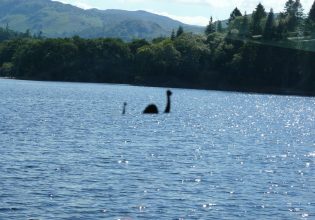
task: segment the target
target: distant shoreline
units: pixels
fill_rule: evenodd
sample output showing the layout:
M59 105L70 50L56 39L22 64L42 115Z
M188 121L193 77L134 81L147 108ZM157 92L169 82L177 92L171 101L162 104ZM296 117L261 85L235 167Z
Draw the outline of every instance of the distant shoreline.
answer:
M268 90L266 89L257 90L245 88L210 88L194 86L182 85L181 86L177 85L172 85L168 83L164 84L144 83L146 84L136 83L122 83L116 82L118 83L106 82L99 82L77 81L60 81L32 79L21 78L9 77L0 77L0 79L17 80L25 81L46 82L72 83L76 83L97 84L120 85L124 85L144 87L165 88L189 89L194 90L214 91L225 92L244 93L248 94L271 95L287 96L310 97L315 97L315 93L311 93L291 90L284 90L276 89L272 88Z
M0 79L17 79L14 77L4 77L0 76Z

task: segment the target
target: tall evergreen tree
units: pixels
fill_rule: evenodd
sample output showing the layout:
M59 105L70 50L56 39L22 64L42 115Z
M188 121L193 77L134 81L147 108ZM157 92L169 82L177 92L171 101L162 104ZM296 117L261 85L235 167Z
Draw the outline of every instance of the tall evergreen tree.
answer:
M274 14L273 9L270 9L264 29L264 31L263 35L264 39L269 40L273 39L275 34L275 29L274 18Z
M230 17L228 21L229 24L233 21L238 17L242 16L242 14L238 8L236 7L232 12L230 15Z
M280 40L285 39L287 36L288 29L287 28L287 22L285 18L285 15L282 13L280 13L278 21L278 25L276 27L276 32L275 34L277 39Z
M216 27L217 31L218 32L223 32L222 22L220 19L217 23L217 29Z
M184 30L182 26L179 26L178 31L177 29L176 37L178 37L184 33Z
M250 29L249 25L249 21L246 11L245 13L242 20L239 32L240 37L245 38L249 36L249 29Z
M306 29L306 34L312 34L310 35L315 36L315 0L308 14L308 16L306 22L305 21L306 26L305 31Z
M173 28L171 35L171 40L175 40L176 37L174 29Z
M303 32L305 28L304 29L305 23L304 14L303 12L304 10L300 1L301 0L296 0L294 4L295 18L295 28L298 32L299 35L303 35L303 33L301 32Z
M209 21L209 24L207 26L205 30L205 34L208 35L215 32L216 31L215 28L215 24L214 26L212 15Z
M252 15L252 25L251 30L253 35L259 35L263 33L262 24L261 24L263 17L264 19L267 15L267 14L264 7L261 3L259 3L256 8Z
M315 22L315 0L312 6L308 15L308 19L313 22Z
M304 11L303 7L301 3L301 0L296 0L293 6L294 11L295 15L298 19L302 19L304 15L303 11Z
M287 15L293 15L294 13L294 8L293 10L294 6L294 2L295 4L294 0L287 0L286 4L285 2L284 14Z
M285 5L284 12L284 13L286 16L287 23L287 27L288 31L295 31L300 24L301 26L302 19L303 21L303 8L301 3L300 0L288 0Z

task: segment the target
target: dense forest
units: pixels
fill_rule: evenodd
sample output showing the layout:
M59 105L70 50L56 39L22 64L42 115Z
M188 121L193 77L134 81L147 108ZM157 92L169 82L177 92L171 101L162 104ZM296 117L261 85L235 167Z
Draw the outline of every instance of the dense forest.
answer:
M267 13L262 4L258 4L250 16L236 8L232 11L226 27L219 21L214 22L211 17L203 35L187 33L181 26L168 37L159 38L149 41L142 39L138 39L128 42L113 38L85 39L75 36L71 38L49 39L39 36L33 36L28 32L21 34L13 32L8 27L0 29L0 76L23 79L86 82L126 83L140 85L195 88L242 91L307 95L315 95L315 1L309 13L305 14L299 0L287 0L283 12L275 14L272 9Z

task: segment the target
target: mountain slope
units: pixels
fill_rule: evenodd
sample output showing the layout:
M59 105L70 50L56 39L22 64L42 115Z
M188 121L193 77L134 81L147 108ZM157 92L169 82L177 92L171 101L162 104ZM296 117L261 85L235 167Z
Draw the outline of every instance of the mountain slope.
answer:
M185 30L195 32L203 32L203 27L187 25L169 18L143 11L106 10L100 10L94 9L86 10L70 5L48 0L0 0L0 26L5 27L8 23L10 28L15 30L24 32L28 29L33 33L43 32L46 37L67 37L75 35L92 38L99 37L118 37L127 40L135 38L144 38L151 39L155 37L170 35L172 29L176 29L181 25Z

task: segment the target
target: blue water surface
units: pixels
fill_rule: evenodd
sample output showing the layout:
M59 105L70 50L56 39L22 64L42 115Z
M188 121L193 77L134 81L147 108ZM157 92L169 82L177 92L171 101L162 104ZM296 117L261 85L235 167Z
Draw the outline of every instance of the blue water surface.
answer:
M156 103L160 111L164 111L166 99L165 94L166 89L116 85L25 81L0 79L0 220L33 219L174 219L315 219L315 98L249 94L225 92L172 89L172 114L144 115L140 114L147 104ZM128 103L126 116L121 115L124 101Z

